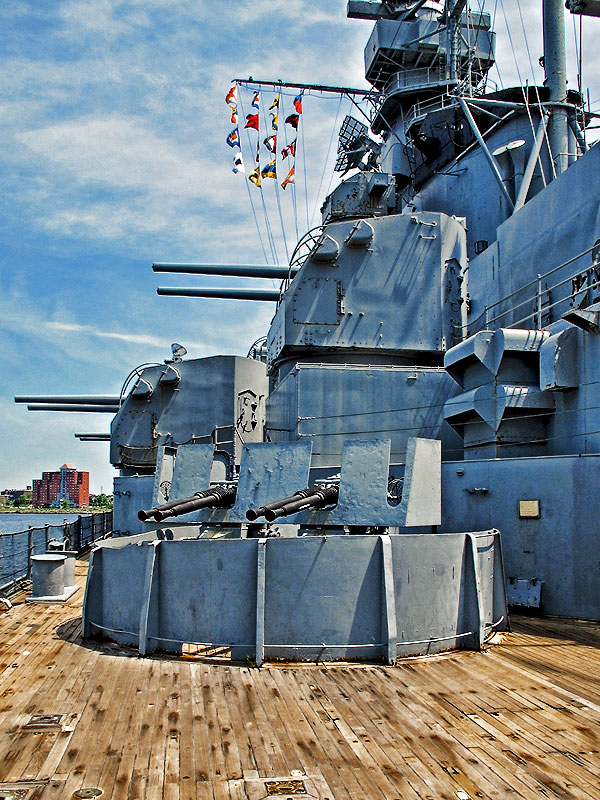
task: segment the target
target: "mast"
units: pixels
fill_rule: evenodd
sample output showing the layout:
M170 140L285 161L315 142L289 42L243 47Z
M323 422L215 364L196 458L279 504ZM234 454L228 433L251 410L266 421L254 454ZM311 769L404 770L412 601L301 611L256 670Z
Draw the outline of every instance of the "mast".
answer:
M460 34L460 21L462 12L466 4L466 0L447 0L446 5L447 47L446 78L451 79L457 79L459 74L460 44L459 40Z
M566 63L564 24L564 11L563 0L543 0L543 22L545 82L549 90L550 114L548 129L549 142L557 176L568 168L568 121L566 104L567 98Z

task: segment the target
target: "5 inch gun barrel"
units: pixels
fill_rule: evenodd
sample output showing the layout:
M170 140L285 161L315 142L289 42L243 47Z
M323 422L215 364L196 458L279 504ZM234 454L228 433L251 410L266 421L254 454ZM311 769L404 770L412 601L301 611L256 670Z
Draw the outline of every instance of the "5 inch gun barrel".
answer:
M255 509L248 509L246 516L248 520L253 521L263 515L268 522L273 522L276 518L284 517L309 508L319 508L323 506L335 504L338 500L339 484L318 484L299 491L291 496Z
M280 298L280 290L265 289L224 288L222 287L206 288L186 287L157 287L157 294L161 296L169 296L203 298L212 298L277 302Z
M299 270L299 266L275 265L239 265L183 263L155 263L151 266L154 272L165 273L211 275L238 277L261 278L276 278L284 280L289 277L293 277Z
M148 521L152 516L158 523L170 517L175 517L186 514L204 507L222 507L230 505L235 501L237 486L233 484L218 484L206 490L196 492L193 496L166 503L148 510L140 510L137 517L142 521Z

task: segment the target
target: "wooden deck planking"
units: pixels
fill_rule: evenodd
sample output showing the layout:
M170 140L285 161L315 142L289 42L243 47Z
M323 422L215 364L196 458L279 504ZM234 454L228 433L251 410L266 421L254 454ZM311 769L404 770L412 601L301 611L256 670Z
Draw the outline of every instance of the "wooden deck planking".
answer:
M82 643L79 616L83 595L81 591L65 605L19 605L0 617L0 707L4 724L0 730L0 780L49 780L37 795L42 800L70 797L78 788L100 786L107 800L257 800L267 793L263 781L300 772L319 797L334 800L416 800L469 798L559 798L563 800L600 800L600 626L593 622L516 618L513 632L485 653L463 653L400 663L397 667L340 665L274 665L256 669L246 665L210 663L188 658L138 658L132 651L107 643ZM29 731L22 727L33 713L62 713L65 730ZM85 578L85 563L78 564L78 582Z

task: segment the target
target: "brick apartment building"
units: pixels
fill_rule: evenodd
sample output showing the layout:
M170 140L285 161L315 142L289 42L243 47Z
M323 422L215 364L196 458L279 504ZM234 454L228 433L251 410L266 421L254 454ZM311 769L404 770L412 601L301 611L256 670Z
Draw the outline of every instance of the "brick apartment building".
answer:
M34 506L45 507L59 507L62 499L67 500L70 506L75 507L89 506L89 472L79 472L73 465L63 464L57 472L42 472L42 478L33 480L33 493L32 502Z

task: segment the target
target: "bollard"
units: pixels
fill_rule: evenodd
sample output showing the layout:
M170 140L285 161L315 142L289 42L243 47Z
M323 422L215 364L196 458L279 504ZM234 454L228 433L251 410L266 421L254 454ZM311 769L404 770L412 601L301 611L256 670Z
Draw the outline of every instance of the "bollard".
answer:
M68 557L63 552L32 556L32 572L33 590L31 596L26 598L26 602L65 602L79 587L75 585L65 585L65 565ZM75 560L73 557L71 568L74 574L74 566ZM74 582L74 575L71 579L67 569L67 578Z
M63 595L65 590L64 579L64 568L66 557L62 554L46 554L32 557L32 574L33 586L32 597L58 597Z
M71 587L75 586L75 572L77 551L66 550L62 553L66 558L64 568L64 579L65 591Z

